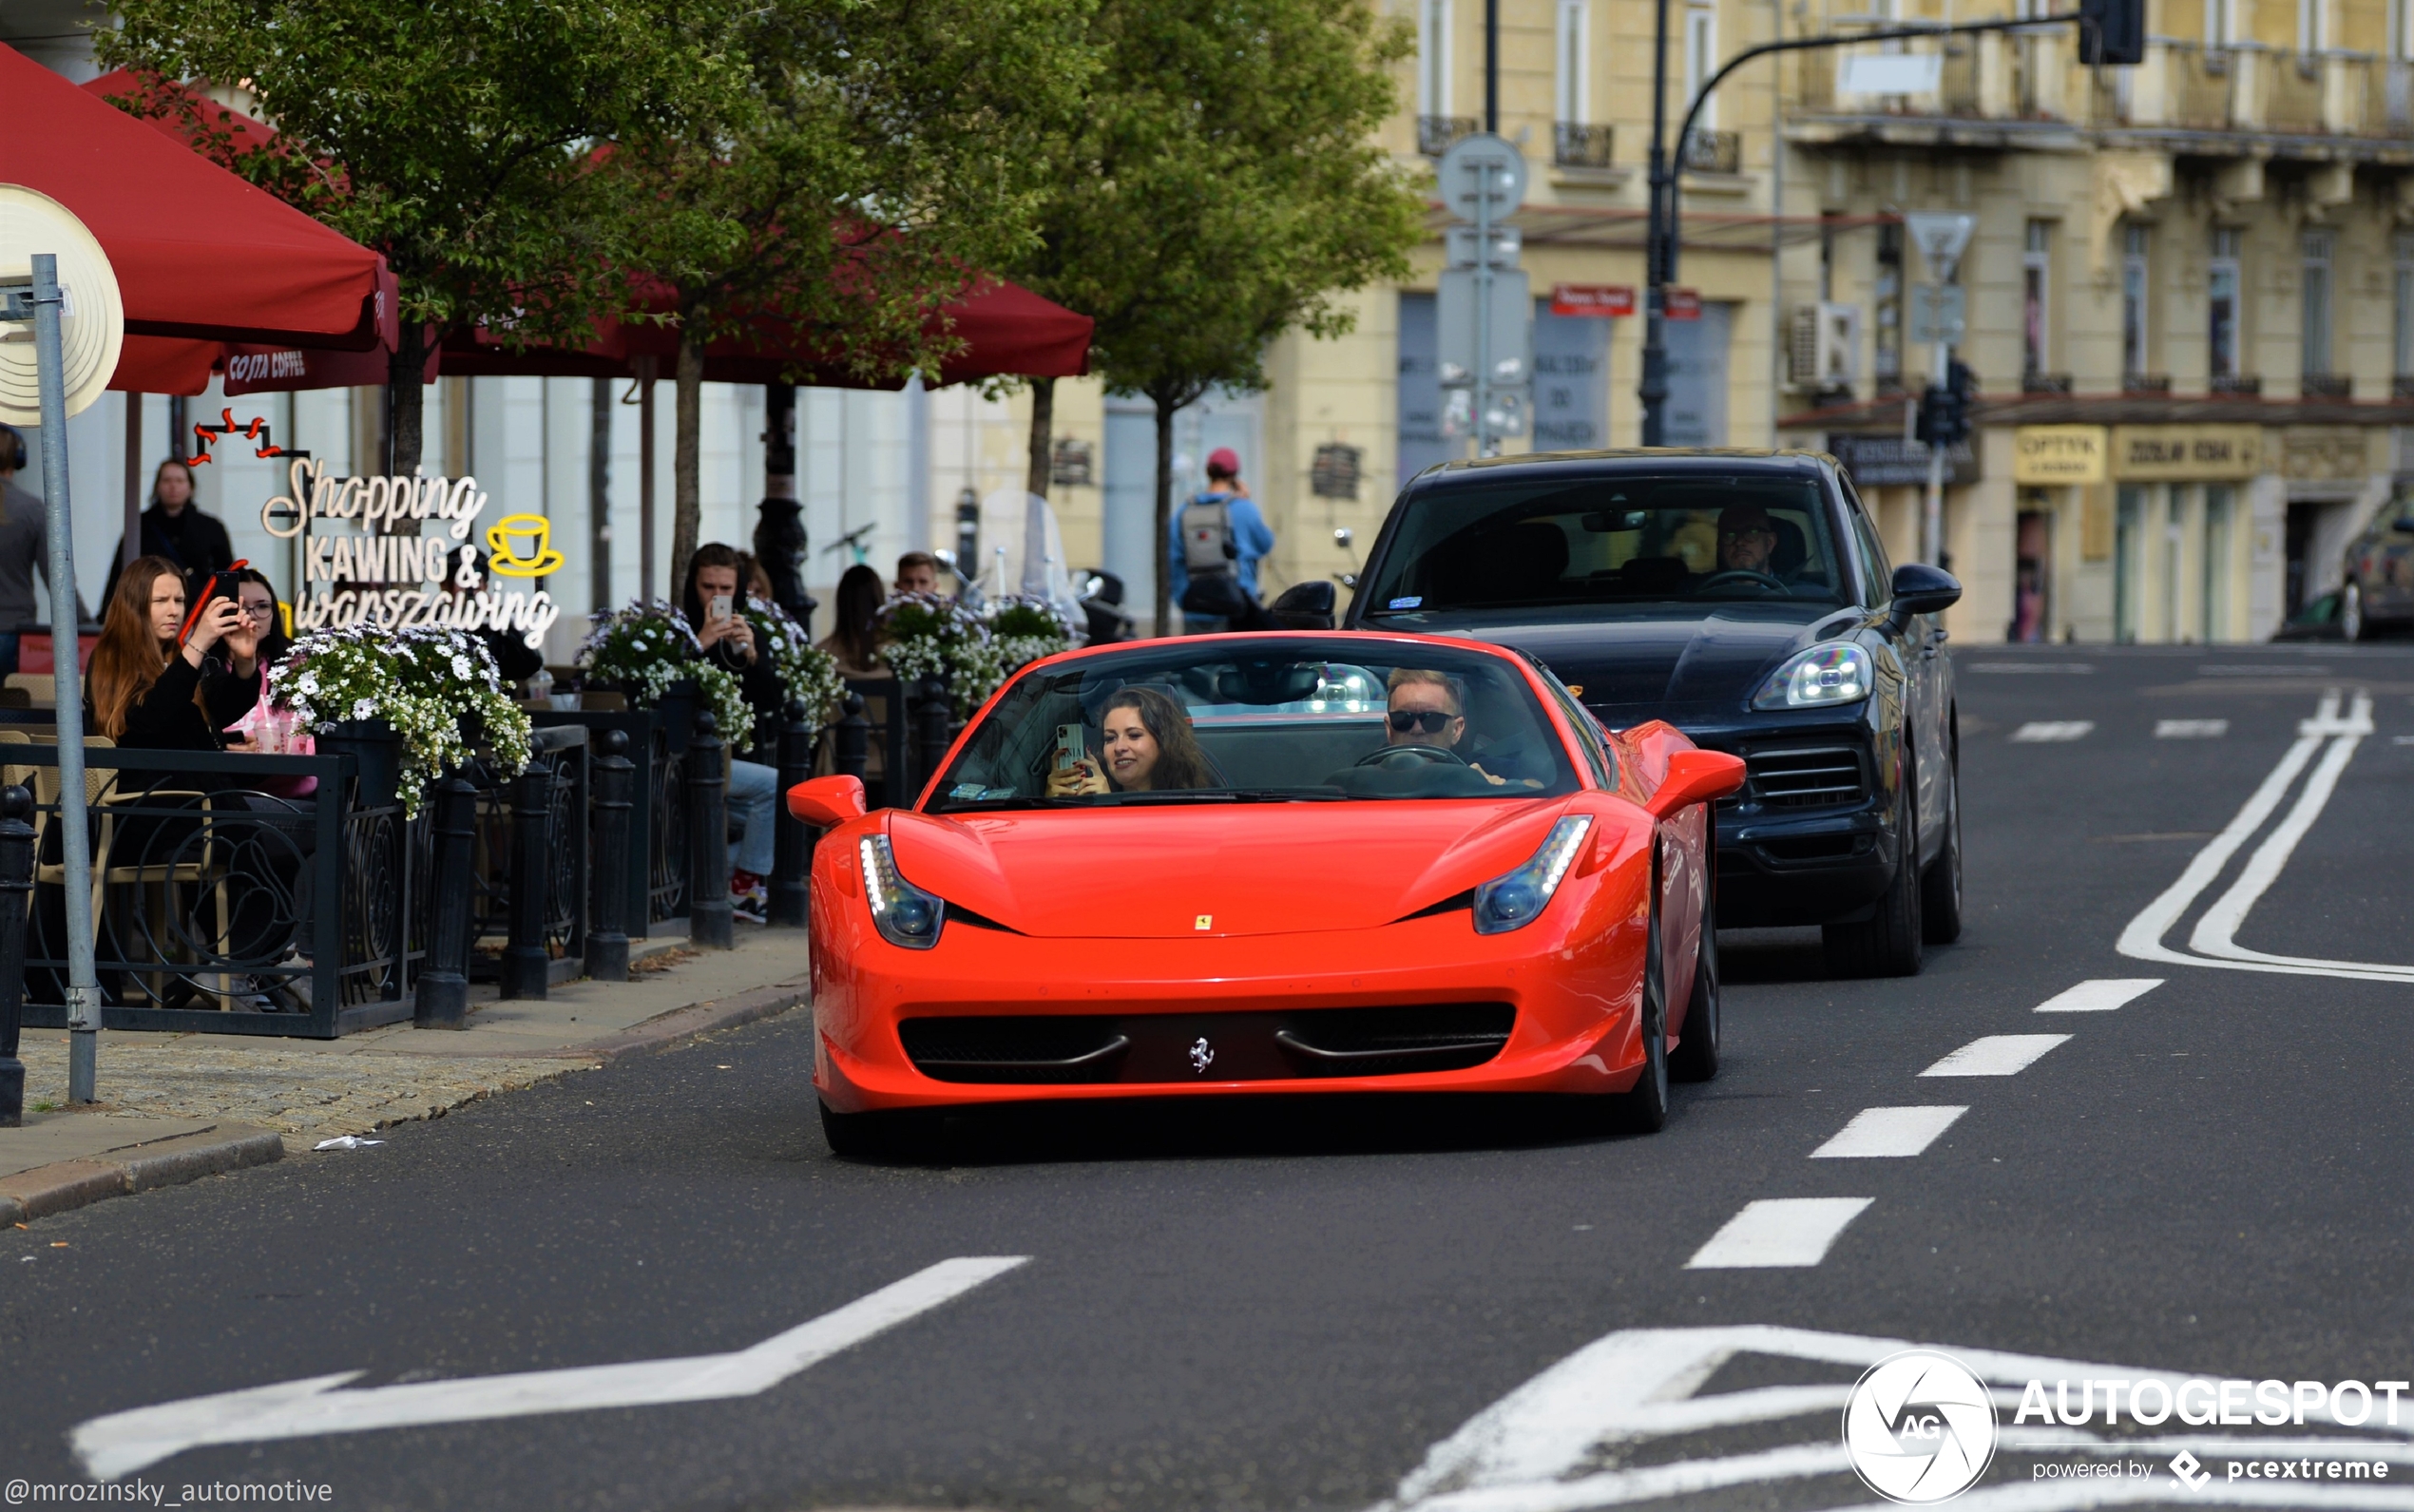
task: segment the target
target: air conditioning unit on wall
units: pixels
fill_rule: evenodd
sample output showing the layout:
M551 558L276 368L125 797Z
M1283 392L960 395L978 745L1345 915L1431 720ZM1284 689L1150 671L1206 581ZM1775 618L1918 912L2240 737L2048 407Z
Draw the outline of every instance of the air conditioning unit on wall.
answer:
M1859 378L1861 311L1857 304L1824 301L1795 308L1789 352L1790 381L1794 388L1815 392L1849 390Z

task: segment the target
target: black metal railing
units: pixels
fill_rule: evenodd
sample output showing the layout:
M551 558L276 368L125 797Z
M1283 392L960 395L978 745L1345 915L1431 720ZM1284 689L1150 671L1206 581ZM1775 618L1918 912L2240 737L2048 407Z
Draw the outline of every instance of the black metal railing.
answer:
M357 765L351 755L282 756L93 747L86 752L97 970L106 1028L162 1032L224 1032L328 1038L409 1016L412 980L421 955L412 943L413 857L399 804L353 805ZM55 744L0 744L0 775L33 789L36 865L27 928L25 1024L39 1027L66 1027L65 878Z
M1557 166L1594 169L1605 169L1612 166L1613 125L1558 121L1554 127L1554 162Z
M1417 118L1418 151L1424 156L1439 157L1457 142L1481 130L1481 123L1472 117L1422 115Z
M1715 130L1697 127L1684 138L1680 160L1682 170L1694 173L1735 174L1740 171L1741 150L1740 133L1730 130Z

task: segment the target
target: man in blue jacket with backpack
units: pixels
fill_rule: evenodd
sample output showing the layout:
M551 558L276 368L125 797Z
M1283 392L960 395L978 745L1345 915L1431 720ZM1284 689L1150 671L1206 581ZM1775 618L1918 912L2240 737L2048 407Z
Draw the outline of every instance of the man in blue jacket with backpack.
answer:
M1257 565L1275 545L1275 537L1239 478L1240 461L1232 448L1217 448L1206 460L1209 488L1174 513L1169 542L1171 597L1183 613L1185 633L1211 633L1227 628L1228 620L1257 620Z

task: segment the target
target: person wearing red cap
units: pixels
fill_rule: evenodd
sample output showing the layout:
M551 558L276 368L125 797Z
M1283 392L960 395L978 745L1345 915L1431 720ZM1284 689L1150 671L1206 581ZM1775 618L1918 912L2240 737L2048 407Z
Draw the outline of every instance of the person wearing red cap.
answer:
M1208 633L1224 629L1231 619L1247 616L1257 601L1257 563L1274 549L1276 538L1241 480L1239 456L1231 448L1217 448L1206 460L1208 488L1174 513L1169 541L1170 586L1173 600L1183 612L1187 633Z

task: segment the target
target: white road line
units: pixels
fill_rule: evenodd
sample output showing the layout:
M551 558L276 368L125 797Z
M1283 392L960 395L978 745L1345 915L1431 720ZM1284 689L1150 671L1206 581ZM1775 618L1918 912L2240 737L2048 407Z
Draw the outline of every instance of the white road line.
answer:
M2009 738L2016 743L2045 743L2076 741L2087 736L2096 727L2091 720L2070 720L2066 721L2030 721L2020 726Z
M2155 731L2155 737L2172 739L2199 738L2217 738L2227 736L2229 725L2228 719L2187 719L2166 718L2157 721Z
M1689 1270L1816 1267L1848 1225L1874 1200L1867 1197L1763 1199L1752 1201L1695 1254L1685 1266Z
M2117 1010L2161 985L2164 979L2095 979L2080 983L2038 1005L2034 1011L2043 1013L2065 1012L2094 1012Z
M2414 1462L2414 1423L2249 1442L2193 1430L2139 1437L2127 1426L2109 1431L2025 1428L2010 1421L2031 1379L2155 1379L2175 1391L2189 1376L2177 1372L2012 1354L1976 1348L1753 1325L1628 1330L1599 1338L1528 1380L1434 1444L1380 1512L1569 1512L1668 1499L1729 1485L1782 1486L1837 1473L1844 1462L1835 1426L1850 1388L1842 1383L1705 1391L1722 1366L1742 1354L1774 1356L1858 1370L1906 1348L1943 1349L1977 1374L1998 1405L2002 1449L2019 1453L2056 1447L2079 1456L2161 1461L2185 1446L2206 1461L2255 1455ZM2358 1487L2276 1483L2220 1482L2191 1492L2172 1477L2014 1482L2015 1466L1953 1504L1993 1506L1997 1512L2067 1512L2120 1501L2414 1509L2414 1489ZM1733 1453L1676 1460L1654 1451L1675 1438L1750 1426ZM1813 1504L1807 1491L1741 1498L1750 1502ZM2308 1429L2335 1426L2326 1412L2308 1411ZM1883 1503L1861 1496L1855 1512Z
M2016 1034L1981 1037L1945 1056L1919 1074L1923 1077L2007 1077L2018 1073L2073 1036L2066 1034Z
M1845 1128L1812 1153L1810 1158L1906 1158L1918 1156L1967 1111L1966 1106L1945 1105L1872 1107L1859 1111Z
M2161 941L2273 813L2327 740L2350 745L2371 733L2370 698L2357 693L2350 714L2343 720L2339 715L2340 694L2335 688L2324 694L2313 718L2299 722L2299 737L2224 830L2197 853L2175 882L2130 921L2116 943L2119 954L2135 959L2216 969L2399 983L2414 980L2414 967L2267 955L2240 950L2233 956L2215 957L2172 949ZM2246 875L2230 890L2250 905L2270 884L2266 879L2251 897L2244 892ZM2258 855L2270 851L2276 862L2285 862L2286 853L2268 843Z
M80 1424L68 1437L90 1475L113 1481L192 1447L581 1410L728 1399L757 1394L820 1361L954 1298L1025 1262L1027 1256L983 1256L945 1260L746 1349L729 1353L402 1384L361 1389L337 1389L363 1373L354 1369L108 1414Z

